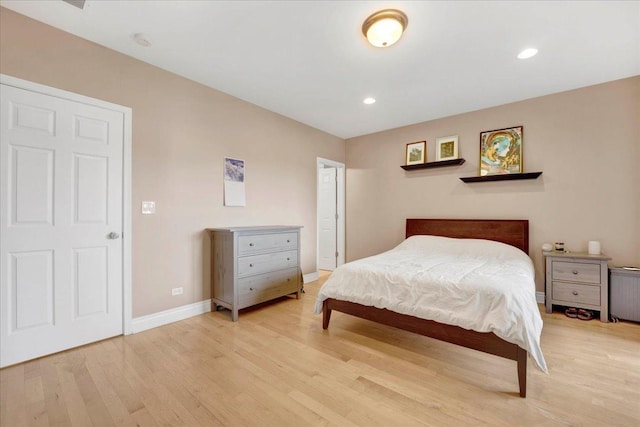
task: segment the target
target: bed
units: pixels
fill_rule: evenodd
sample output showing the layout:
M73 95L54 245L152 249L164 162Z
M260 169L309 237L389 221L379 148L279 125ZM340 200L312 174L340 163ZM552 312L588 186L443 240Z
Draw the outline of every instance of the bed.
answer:
M530 354L539 368L546 372L546 367L539 343L542 322L535 298L535 284L533 280L533 266L528 256L528 220L406 219L406 240L397 247L385 253L346 264L335 271L320 290L315 308L316 313L322 312L323 329L327 330L333 310L516 361L520 396L526 398L527 355ZM483 253L476 258L475 253Z

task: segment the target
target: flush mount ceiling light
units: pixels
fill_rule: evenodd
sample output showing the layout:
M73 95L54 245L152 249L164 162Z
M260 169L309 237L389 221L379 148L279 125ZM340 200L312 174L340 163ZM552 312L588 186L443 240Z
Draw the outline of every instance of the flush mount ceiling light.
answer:
M393 9L386 9L377 12L369 16L364 22L361 30L367 39L373 46L380 47L389 47L398 41L402 35L408 24L408 18L403 12Z
M538 53L538 50L534 48L529 48L520 52L517 56L518 59L526 59L530 58L534 56Z
M363 100L363 103L369 105L375 103L376 101L375 99L371 97L368 97Z

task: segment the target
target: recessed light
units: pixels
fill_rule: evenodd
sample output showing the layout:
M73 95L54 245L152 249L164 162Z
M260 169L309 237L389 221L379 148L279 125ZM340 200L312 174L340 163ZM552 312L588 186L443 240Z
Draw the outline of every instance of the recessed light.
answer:
M538 50L534 48L529 48L520 52L517 56L518 59L526 59L530 58L534 56L538 53Z
M132 37L133 40L138 44L144 47L148 47L152 44L151 42L144 34L140 33L135 33Z
M369 105L374 103L377 101L374 98L370 97L363 99L363 103Z

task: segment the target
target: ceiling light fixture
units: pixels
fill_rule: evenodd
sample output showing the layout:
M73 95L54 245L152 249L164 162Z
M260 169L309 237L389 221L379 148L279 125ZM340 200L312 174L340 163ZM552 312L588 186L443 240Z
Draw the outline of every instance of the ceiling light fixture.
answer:
M528 48L519 53L517 56L518 59L526 59L530 58L534 56L538 53L538 50L534 48Z
M375 99L371 97L368 97L363 100L363 103L369 105L375 103L376 101Z
M386 9L377 12L369 16L364 22L362 26L362 31L369 43L376 47L388 47L396 43L401 37L408 24L408 18L403 12L393 9Z

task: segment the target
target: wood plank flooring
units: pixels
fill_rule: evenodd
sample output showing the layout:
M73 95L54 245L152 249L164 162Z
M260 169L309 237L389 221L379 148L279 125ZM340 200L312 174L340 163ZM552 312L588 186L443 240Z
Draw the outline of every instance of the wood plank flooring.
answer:
M307 293L299 300L288 298L241 313L239 322L231 323L229 311L213 312L129 336L121 336L0 370L0 426L8 426L289 426L403 426L426 425L437 426L480 425L503 426L640 426L640 324L628 322L603 324L596 320L587 322L567 318L562 313L542 314L545 323L541 343L551 373L543 374L529 361L527 399L519 398L515 362L390 328L334 312L328 332L321 329L321 316L311 313L322 280L305 285Z

